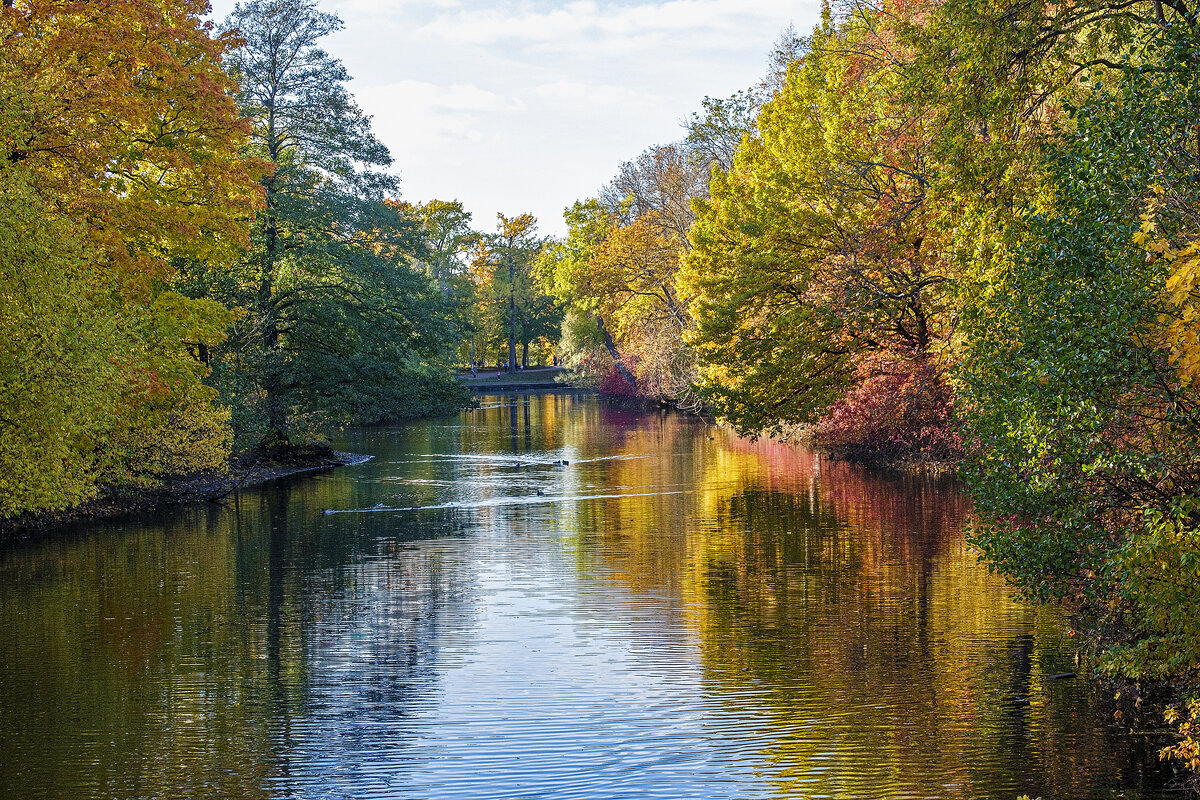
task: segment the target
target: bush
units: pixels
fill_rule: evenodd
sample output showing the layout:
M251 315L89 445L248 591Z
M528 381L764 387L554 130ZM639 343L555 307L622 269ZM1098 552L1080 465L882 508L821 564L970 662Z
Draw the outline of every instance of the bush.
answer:
M947 462L954 460L960 451L960 443L952 425L953 397L942 371L928 358L902 359L880 354L864 360L860 367L859 379L845 397L833 404L814 428L813 435L817 444L837 449L852 459L873 462L896 462L908 460Z
M601 395L613 397L635 398L641 396L636 386L631 386L614 364L602 376L597 389Z

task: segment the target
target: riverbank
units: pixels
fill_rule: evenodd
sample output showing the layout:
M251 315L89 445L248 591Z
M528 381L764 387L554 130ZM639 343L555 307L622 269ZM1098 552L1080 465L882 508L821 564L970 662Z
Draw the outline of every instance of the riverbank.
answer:
M456 377L462 384L474 392L483 394L500 391L536 391L575 390L580 389L563 380L567 371L564 367L533 367L511 373L497 372L485 369L480 370L476 376L466 373L459 373Z
M156 487L109 489L93 500L64 510L29 514L6 520L0 520L0 543L30 538L74 525L117 518L162 508L208 502L218 502L242 489L260 485L282 478L333 469L337 467L363 463L371 456L326 449L318 449L294 454L285 460L255 460L233 465L226 473L203 473L166 480Z

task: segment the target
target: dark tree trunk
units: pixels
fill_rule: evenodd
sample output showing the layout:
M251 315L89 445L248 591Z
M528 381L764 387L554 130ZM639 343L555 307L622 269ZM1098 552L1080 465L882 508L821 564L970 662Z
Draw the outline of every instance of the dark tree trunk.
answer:
M283 443L287 441L286 427L287 423L281 380L279 351L280 347L279 321L277 310L273 302L273 285L274 271L280 246L278 225L272 214L275 197L273 182L270 178L264 181L266 192L264 253L257 300L258 308L262 316L261 341L267 366L263 373L262 382L267 429L264 442Z
M515 260L510 254L508 258L510 289L509 315L508 370L511 374L516 369L516 314L515 291Z

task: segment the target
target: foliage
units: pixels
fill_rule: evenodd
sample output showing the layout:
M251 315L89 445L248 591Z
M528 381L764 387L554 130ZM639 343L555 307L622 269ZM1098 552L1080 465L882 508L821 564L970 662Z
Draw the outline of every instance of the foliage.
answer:
M343 65L319 47L319 40L342 27L338 17L318 11L311 0L257 0L239 5L225 26L242 40L227 60L240 85L238 100L251 125L251 152L272 165L261 181L266 203L252 227L251 247L233 270L211 268L208 262L192 262L183 285L187 291L243 310L226 345L214 352L215 377L225 399L234 405L241 434L278 442L310 435L333 425L380 420L449 409L466 400L447 367L456 340L454 303L439 286L444 277L425 240L426 224L411 206L387 202L397 182L382 170L391 159L346 88L349 77Z
M1169 724L1177 724L1181 739L1177 744L1165 748L1162 752L1163 757L1176 759L1193 772L1200 772L1200 698L1187 701L1185 710L1167 709L1166 720Z
M140 485L154 485L157 478L204 473L227 472L233 444L233 433L230 423L230 408L213 404L215 392L204 386L195 386L192 393L174 404L162 423L151 428L140 428L126 432L114 441L114 446L123 456L123 473L121 484Z
M1152 253L1161 255L1168 265L1170 272L1166 285L1169 302L1174 307L1165 334L1170 346L1172 359L1179 371L1181 380L1189 386L1194 385L1200 374L1200 311L1197 304L1200 297L1200 243L1193 242L1178 250L1171 249L1169 241L1155 237L1151 239L1143 238L1141 242ZM1153 234L1153 222L1147 217L1139 234Z
M1031 596L1103 599L1118 591L1110 564L1131 533L1140 529L1142 509L1169 514L1176 499L1196 490L1195 462L1200 451L1193 401L1170 365L1162 331L1171 309L1164 301L1167 272L1161 259L1146 256L1141 219L1153 185L1167 185L1182 196L1177 208L1192 208L1191 157L1180 161L1177 153L1188 152L1191 120L1195 119L1194 89L1173 70L1194 70L1188 48L1178 50L1156 37L1129 58L1153 57L1164 69L1131 71L1116 85L1096 87L1093 97L1072 111L1072 135L1048 150L1048 172L1055 180L1054 208L1030 219L1029 232L1006 269L992 274L966 313L967 344L960 378L974 458L968 472L984 524L976 538L990 559ZM1161 228L1182 231L1189 223L1186 215L1162 206ZM1171 53L1183 57L1173 64L1161 58Z
M1131 678L1163 679L1181 675L1195 675L1200 667L1200 598L1195 590L1200 583L1200 533L1195 522L1200 505L1195 497L1182 497L1170 517L1156 510L1147 512L1144 527L1134 530L1114 559L1122 590L1134 605L1137 638L1133 643L1116 645L1106 656L1105 669Z
M594 317L574 307L569 307L564 311L559 348L562 354L561 365L567 369L565 380L572 386L598 388L599 376L604 375L612 363L605 346L603 334Z
M59 509L88 499L97 493L93 451L109 429L121 399L119 359L128 348L120 329L121 319L112 314L101 291L91 281L88 250L79 227L51 214L47 202L31 187L26 170L11 168L0 172L0 342L0 475L0 517L41 509Z
M910 460L948 464L957 461L961 446L952 423L953 398L946 373L931 360L894 359L883 354L867 359L860 365L861 377L846 395L834 403L814 427L813 437L823 445L836 448L843 454L856 460L894 464Z
M171 290L177 258L204 259L218 269L246 242L244 223L257 201L258 164L240 154L248 131L231 98L233 86L219 63L229 42L200 20L206 4L182 0L135 3L28 0L0 6L0 191L4 206L0 250L3 290L2 320L5 424L0 447L5 496L0 515L59 508L93 497L102 486L154 478L158 464L131 458L124 444L170 424L170 415L185 405L198 416L220 419L199 384L207 370L197 354L220 340L229 315L211 302L191 300ZM175 441L174 458L203 460L208 445L186 438Z
M738 149L743 139L755 135L757 118L763 106L782 90L792 64L803 58L809 42L798 35L793 26L788 26L777 39L770 57L768 73L757 85L737 92L726 98L703 98L701 112L693 113L687 123L686 146L695 159L701 163L724 172L731 170Z
M510 373L519 365L528 366L529 345L559 336L562 317L561 309L550 294L544 291L536 276L536 265L546 242L536 234L536 220L530 213L513 217L497 214L497 232L477 238L470 269L476 290L478 323L484 334L484 342L498 353L497 362L506 361ZM518 344L522 350L521 357L517 355Z
M600 377L597 387L598 392L602 395L609 397L634 398L640 397L639 388L636 383L631 384L619 371L614 364Z
M618 378L605 377L601 385L620 395L637 394L686 406L694 405L695 357L682 335L694 326L688 300L676 286L681 259L688 249L687 233L693 223L692 200L706 193L707 163L698 152L682 145L651 147L635 160L622 165L615 179L594 198L575 203L564 215L570 229L566 240L548 249L539 267L544 283L559 299L591 319L610 360L599 359L595 377L607 376L611 368Z
M840 24L828 18L807 43L805 58L795 64L780 92L761 110L755 136L745 137L729 171L713 173L709 200L696 201L698 217L690 235L694 249L687 259L681 280L694 305L697 327L690 337L699 355L704 395L726 419L745 432L778 431L786 424L814 422L861 380L869 380L870 354L907 352L918 362L930 357L953 329L948 288L952 275L941 257L926 200L931 132L926 114L906 102L902 72L896 65L905 52L889 16L866 8Z
M62 0L28 0L3 4L0 22L5 79L0 86L0 104L6 111L6 124L0 128L7 163L24 165L63 214L83 222L93 242L102 249L125 294L133 300L152 291L152 282L170 274L166 256L189 255L215 261L229 258L246 242L244 220L255 204L258 165L239 153L248 131L231 98L233 86L220 64L231 37L213 37L210 25L199 20L208 7L203 0L79 3Z

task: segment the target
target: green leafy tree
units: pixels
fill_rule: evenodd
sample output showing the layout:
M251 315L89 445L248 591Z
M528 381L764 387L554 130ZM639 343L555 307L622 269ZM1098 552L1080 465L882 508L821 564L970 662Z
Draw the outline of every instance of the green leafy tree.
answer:
M1192 622L1200 611L1189 588L1194 578L1200 453L1197 397L1184 362L1177 360L1181 335L1196 327L1167 284L1177 264L1162 254L1184 252L1200 233L1194 121L1200 109L1195 41L1189 31L1151 27L1128 52L1114 54L1111 62L1129 65L1094 88L1084 103L1069 105L1060 140L1046 149L1046 173L1053 181L1053 201L1031 219L1006 268L990 273L977 302L966 306L966 347L960 375L968 437L975 445L967 473L982 521L975 538L992 562L1032 598L1066 600L1112 611L1135 641L1114 651L1111 667L1133 677L1195 676L1200 665L1200 635Z
M252 127L251 152L271 164L262 184L266 204L254 221L251 248L234 273L215 273L198 264L190 277L190 288L243 310L228 344L217 354L216 371L220 385L239 410L239 428L255 432L266 446L286 445L294 435L320 431L332 424L383 419L447 409L464 400L446 365L454 339L450 302L417 264L425 252L420 220L384 200L396 191L396 180L382 170L392 161L346 88L349 77L342 63L321 49L319 41L342 26L337 16L320 12L311 0L257 0L239 5L225 24L243 40L227 61L240 86L238 100Z
M436 284L455 310L454 322L455 341L467 340L462 355L473 370L476 359L477 318L476 311L479 304L475 284L470 273L470 260L481 240L480 234L471 228L471 215L459 201L444 201L435 199L416 205L400 202L395 206L418 220L425 253L421 258L424 271Z
M545 244L543 239L536 235L536 220L530 213L513 217L497 214L497 232L482 237L473 258L471 269L480 292L482 325L489 333L489 338L505 350L509 372L516 371L517 365L528 366L529 346L540 339L557 338L562 318L561 310L551 297L544 292L536 279L534 267ZM521 348L520 362L517 355L518 344Z

